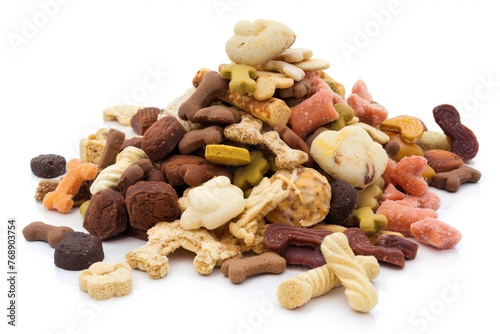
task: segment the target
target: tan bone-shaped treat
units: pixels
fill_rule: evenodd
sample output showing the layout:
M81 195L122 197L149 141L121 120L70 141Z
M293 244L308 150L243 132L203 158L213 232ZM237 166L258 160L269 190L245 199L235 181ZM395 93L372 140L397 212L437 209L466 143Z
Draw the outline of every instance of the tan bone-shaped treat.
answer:
M262 121L244 112L241 112L241 121L238 123L227 125L224 129L224 137L230 140L238 142L252 145L256 145L262 142L262 136L261 131L263 127Z
M262 134L263 141L262 139L261 145L263 145L271 151L276 156L275 161L277 167L281 169L292 169L301 165L305 163L309 160L309 156L306 152L299 150L290 148L280 137L278 131L267 131Z
M136 114L139 109L145 108L145 106L127 105L118 105L112 106L107 108L103 110L103 120L108 121L112 121L116 120L122 125L127 126L131 126L131 121L132 117Z
M181 247L192 252L196 253L193 263L196 270L201 274L206 275L211 273L216 266L220 265L223 261L237 256L241 256L240 249L236 246L220 242L210 234L207 230L203 228L192 230L185 230L179 226L181 221L177 220L173 222L162 222L158 223L148 231L148 242L126 254L126 261L131 267L146 271L150 278L157 279L165 276L169 269L169 262L168 255Z

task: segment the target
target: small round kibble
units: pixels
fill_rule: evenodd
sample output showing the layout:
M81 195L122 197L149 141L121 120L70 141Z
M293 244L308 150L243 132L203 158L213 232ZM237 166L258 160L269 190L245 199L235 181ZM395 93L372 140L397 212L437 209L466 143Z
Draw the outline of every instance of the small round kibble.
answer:
M66 161L64 157L59 155L53 154L42 154L38 156L33 158L32 158L30 163L31 171L37 176L41 178L54 178L62 175L66 173Z

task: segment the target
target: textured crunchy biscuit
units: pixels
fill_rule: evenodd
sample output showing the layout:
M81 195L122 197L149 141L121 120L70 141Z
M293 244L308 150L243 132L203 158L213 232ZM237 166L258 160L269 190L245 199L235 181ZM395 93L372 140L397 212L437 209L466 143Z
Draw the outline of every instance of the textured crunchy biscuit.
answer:
M311 299L325 294L332 289L343 285L331 265L327 264L312 269L284 281L278 286L277 296L281 306L287 309L294 309L303 305ZM359 255L355 257L355 261L361 265L365 270L370 280L374 279L379 275L380 267L376 259L372 256L365 256Z
M83 291L87 292L92 299L99 300L103 300L115 297L125 296L132 291L132 270L129 264L122 262L114 264L110 264L102 262L96 262L87 269L82 271L79 276L79 286Z
M231 232L235 237L243 240L246 245L250 245L254 243L256 233L258 229L258 223L265 215L276 207L282 200L288 196L289 191L282 188L283 180L276 180L272 183L269 178L264 177L258 185L253 188L251 194L246 200L245 210L233 221L229 223L229 228Z
M346 288L345 292L350 306L355 311L366 313L373 309L378 302L378 295L365 270L360 264L355 261L355 256L349 245L346 234L336 232L329 235L324 238L321 246L321 250L326 260L328 265L332 266L334 272L337 276L342 284Z
M138 110L144 108L144 106L126 105L118 105L112 106L107 108L103 110L103 119L106 121L112 121L116 120L122 125L127 126L131 126L131 121L132 117L136 114Z
M166 256L181 247L197 254L193 262L195 269L201 274L206 275L211 273L215 266L222 264L224 260L241 255L239 248L237 246L220 242L215 238L205 229L185 230L180 225L180 220L172 222L162 222L158 223L148 231L148 242L144 245L137 248L131 251L126 254L126 261L131 267L146 271L150 278L156 279L164 277L167 273L169 269L169 260Z

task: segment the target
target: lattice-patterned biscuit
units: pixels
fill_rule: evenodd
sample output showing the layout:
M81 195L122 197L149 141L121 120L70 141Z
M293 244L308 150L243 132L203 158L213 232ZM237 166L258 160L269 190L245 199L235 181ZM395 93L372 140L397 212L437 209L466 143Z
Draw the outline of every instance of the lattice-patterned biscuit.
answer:
M169 265L167 255L181 247L192 252L196 253L193 263L196 270L201 274L207 275L211 273L215 267L221 264L225 260L237 256L241 256L241 252L237 246L220 242L207 230L203 228L192 230L186 230L179 226L181 221L177 220L173 222L160 222L148 230L148 242L144 245L126 254L126 261L131 267L146 271L151 278L155 279L163 277L168 273Z
M82 290L89 293L89 295L92 299L103 300L115 297L125 296L132 291L132 271L130 265L122 262L114 264L110 264L102 262L96 262L87 269L82 271L79 276L79 285Z

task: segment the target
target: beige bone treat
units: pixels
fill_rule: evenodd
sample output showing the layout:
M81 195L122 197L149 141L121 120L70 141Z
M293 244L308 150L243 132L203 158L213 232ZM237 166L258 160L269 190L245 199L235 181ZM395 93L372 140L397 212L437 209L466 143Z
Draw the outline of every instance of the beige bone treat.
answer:
M277 56L272 59L275 60L281 60L290 63L297 63L311 58L313 54L313 50L306 48L289 48Z
M297 167L305 163L309 160L309 156L305 151L290 148L280 137L278 132L273 130L262 133L262 140L261 144L271 151L276 156L275 161L276 166L280 169L292 169Z
M276 89L285 89L291 87L294 83L293 79L284 74L274 72L264 71L257 71L256 89L252 96L261 101L266 100L273 97L275 93Z
M281 306L287 309L295 309L307 303L313 298L323 295L334 288L342 286L341 281L335 273L331 265L325 263L325 265L312 269L284 281L278 286L277 296ZM355 261L363 267L367 273L370 280L374 280L379 275L380 269L379 263L375 257L359 255L355 257Z
M106 144L107 136L109 130L106 128L101 128L94 134L90 135L86 138L81 139L79 143L80 159L85 163L93 163L98 164L100 160Z
M248 245L244 243L244 240L238 238L233 235L230 230L228 224L224 225L224 229L220 233L218 236L218 240L225 243L236 245L240 248L241 253L252 252L255 254L261 254L265 252L270 251L263 245L263 240L264 234L266 229L269 225L265 219L262 219L257 222L256 232L253 235L253 242Z
M145 108L144 106L126 105L118 105L114 106L103 109L103 119L106 121L112 121L116 120L122 125L127 126L131 126L131 121L132 117L136 114L139 109Z
M122 262L114 264L110 264L102 262L96 262L89 267L89 268L82 271L79 276L79 285L82 290L88 293L91 298L97 300L105 300L114 297L120 297L129 294L132 290L132 271L130 266L126 263Z
M233 258L226 261L221 265L221 272L234 284L242 283L247 278L256 275L266 273L280 274L286 269L286 259L273 252L266 252L258 255L241 258Z
M107 167L99 173L92 184L90 188L90 193L94 194L101 190L109 188L110 189L118 189L118 183L125 169L131 165L135 162L141 159L146 159L148 158L145 152L142 150L133 146L128 146L120 152L117 156L115 163Z
M237 238L243 240L246 245L252 245L255 240L255 235L258 231L259 223L264 217L268 213L276 207L282 200L288 196L288 190L283 189L283 180L276 180L272 183L269 178L264 177L258 185L253 188L251 194L246 200L245 210L233 221L229 223L229 228L232 234Z
M258 70L267 71L273 71L283 73L295 81L300 81L305 78L305 73L303 69L299 68L296 64L291 64L287 62L279 60L270 60L256 67Z
M180 226L180 220L172 222L162 222L158 223L147 231L148 237L147 243L131 251L126 254L126 261L131 267L146 271L150 278L156 279L164 277L167 273L169 269L169 262L168 255L181 247L192 252L196 253L193 263L195 268L200 274L207 275L211 273L216 266L221 265L223 261L235 257L241 256L241 252L237 246L220 242L210 234L208 230L204 229L186 230Z
M346 288L345 292L350 306L353 310L364 313L371 311L375 307L378 302L378 295L365 270L360 264L355 261L355 256L349 245L347 237L345 234L337 232L326 236L321 245L321 251L328 265L332 266L333 271L337 276L342 284Z
M62 226L55 226L44 223L40 221L35 221L26 226L22 231L23 235L27 241L45 241L53 248L63 239L66 234L73 231L72 227Z
M270 59L280 54L291 46L295 41L296 35L290 28L279 22L270 20L259 19L252 22L247 20L242 20L236 23L234 27L234 34L226 43L225 50L230 60L239 64L245 64L253 66L261 64Z
M230 140L238 142L252 145L256 145L262 142L262 136L261 132L263 125L262 121L244 112L241 112L241 121L238 123L227 125L224 129L224 137Z

